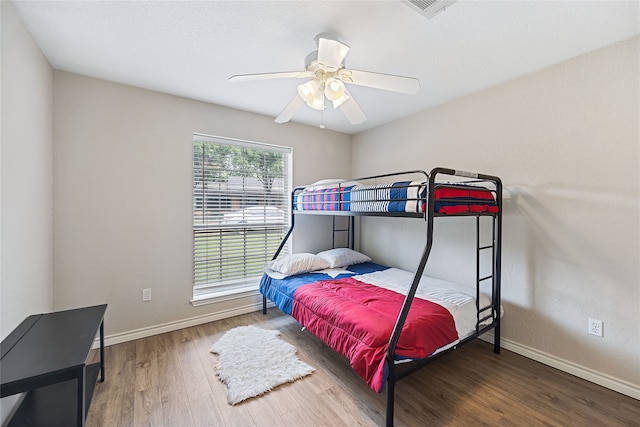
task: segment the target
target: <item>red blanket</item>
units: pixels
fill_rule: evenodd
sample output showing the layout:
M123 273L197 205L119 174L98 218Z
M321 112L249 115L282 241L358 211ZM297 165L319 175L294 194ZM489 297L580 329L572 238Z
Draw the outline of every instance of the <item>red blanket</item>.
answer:
M495 202L494 196L489 190L470 187L469 188L459 187L450 187L444 186L435 190L435 210L440 213L449 214L455 214L467 212L486 212L497 213L499 209ZM443 199L451 199L448 201L440 201Z
M385 363L388 343L405 296L392 291L360 282L352 278L334 280L325 280L301 286L295 292L292 313L293 317L332 348L349 359L352 367L374 391L381 392L385 383ZM454 319L448 310L435 303L415 298L401 334L396 350L396 356L412 358L426 358L437 349L458 339Z

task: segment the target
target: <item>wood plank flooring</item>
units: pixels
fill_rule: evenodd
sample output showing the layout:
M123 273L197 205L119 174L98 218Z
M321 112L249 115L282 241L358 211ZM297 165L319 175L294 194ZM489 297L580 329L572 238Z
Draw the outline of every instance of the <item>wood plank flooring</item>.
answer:
M385 395L372 392L349 365L347 360L326 346L307 331L302 331L296 321L272 307L266 316L254 313L112 346L105 348L106 381L97 385L86 423L87 427L143 426L164 427L219 426L384 426ZM427 365L396 385L395 426L640 426L640 401L628 397L548 367L505 350L499 356L493 353L491 344L477 340ZM297 347L300 359L316 368L310 376L234 406L227 404L225 387L215 375L216 355L209 352L212 345L229 329L250 324L280 331L283 339Z

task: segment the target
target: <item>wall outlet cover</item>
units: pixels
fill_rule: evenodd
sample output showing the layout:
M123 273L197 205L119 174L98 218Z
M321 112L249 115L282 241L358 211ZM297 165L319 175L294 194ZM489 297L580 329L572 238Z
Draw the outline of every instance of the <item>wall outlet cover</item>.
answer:
M593 319L589 319L589 331L588 329L589 334L601 337L603 337L603 322L600 320Z

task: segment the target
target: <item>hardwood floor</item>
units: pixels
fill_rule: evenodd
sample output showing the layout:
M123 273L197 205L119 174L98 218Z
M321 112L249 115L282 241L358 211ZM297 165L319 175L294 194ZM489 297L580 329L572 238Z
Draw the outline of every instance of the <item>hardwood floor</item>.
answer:
M349 365L347 360L326 346L307 331L301 331L297 322L274 307L265 315L253 313L105 348L106 381L97 385L86 423L87 427L120 426L188 427L193 426L384 426L385 397L370 390ZM395 426L640 426L640 402L505 350L499 356L493 353L491 344L477 340L435 361L401 381L396 385ZM218 357L209 352L212 344L230 328L249 324L280 331L283 339L297 347L300 359L315 367L316 371L306 378L279 387L264 395L233 406L226 404L226 389L213 372Z

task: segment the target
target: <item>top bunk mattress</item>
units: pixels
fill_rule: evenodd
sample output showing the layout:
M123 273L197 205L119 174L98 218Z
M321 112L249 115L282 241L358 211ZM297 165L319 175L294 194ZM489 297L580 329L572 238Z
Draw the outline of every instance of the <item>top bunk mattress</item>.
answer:
M361 212L365 213L378 212L424 213L427 207L428 181L398 181L389 184L373 185L360 185L310 186L294 194L293 205L295 211L338 211ZM437 183L435 187L434 198L435 202L434 211L441 214L454 214L483 212L498 213L498 208L495 196L495 192L480 185L451 183Z

